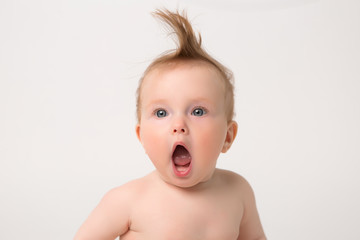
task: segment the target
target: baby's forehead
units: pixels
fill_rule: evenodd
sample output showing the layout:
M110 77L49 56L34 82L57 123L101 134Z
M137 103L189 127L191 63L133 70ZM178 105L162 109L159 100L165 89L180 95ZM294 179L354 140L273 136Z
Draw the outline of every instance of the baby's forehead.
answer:
M218 81L224 82L223 78L219 71L216 67L209 63L205 61L199 60L178 60L162 63L156 64L145 74L141 83L143 86L144 82L150 85L154 83L148 79L158 78L163 76L167 74L184 72L193 69L199 70L200 69L203 74L208 75L210 80L215 78L220 80Z
M228 85L228 81L217 67L211 63L201 60L194 60L186 61L182 60L150 65L139 82L139 86L137 90L137 111L138 117L140 117L142 108L152 102L162 99L172 99L176 101L174 97L180 97L192 102L197 101L201 98L213 102L214 100L220 104L225 104L222 108L227 109L232 113L232 97L231 90ZM232 119L232 117L229 113L228 119ZM183 79L185 84L181 84ZM177 91L171 91L175 89Z

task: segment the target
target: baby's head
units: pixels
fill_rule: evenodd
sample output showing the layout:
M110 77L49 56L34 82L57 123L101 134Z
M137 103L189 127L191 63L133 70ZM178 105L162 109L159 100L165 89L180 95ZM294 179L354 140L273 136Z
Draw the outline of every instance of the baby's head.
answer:
M184 64L193 64L197 62L198 64L202 63L202 65L213 69L223 83L225 91L224 96L226 104L226 115L229 122L233 120L234 114L234 97L233 76L232 72L208 54L201 46L201 36L196 37L196 36L188 20L185 11L182 15L178 13L174 13L166 10L162 11L157 10L154 15L166 23L173 31L176 34L178 45L177 49L163 53L161 56L153 60L153 61L144 72L143 76L140 80L137 92L137 121L141 122L141 106L142 100L141 96L143 83L149 73L150 73L155 69L171 69Z
M191 187L211 179L216 166L216 162L220 152L226 152L230 147L236 135L238 125L233 121L234 109L234 98L231 72L202 49L200 35L197 39L185 14L174 13L167 11L158 11L154 14L167 23L176 33L178 40L178 48L174 51L164 54L152 62L145 72L140 82L137 92L137 113L138 123L135 131L147 154L155 166L161 177L166 182L181 187Z

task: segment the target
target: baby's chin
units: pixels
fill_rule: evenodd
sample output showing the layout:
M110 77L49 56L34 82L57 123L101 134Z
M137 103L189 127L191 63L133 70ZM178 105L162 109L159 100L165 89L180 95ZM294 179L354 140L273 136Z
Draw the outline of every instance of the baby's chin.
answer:
M200 183L188 183L180 182L182 183L176 182L169 182L169 181L166 183L176 187L185 189L189 189L198 185Z
M168 184L179 188L188 189L194 188L201 187L206 185L210 182L211 176L203 179L195 179L194 177L190 177L186 179L182 178L181 179L177 178L170 178L172 179L166 178L162 178L163 181Z

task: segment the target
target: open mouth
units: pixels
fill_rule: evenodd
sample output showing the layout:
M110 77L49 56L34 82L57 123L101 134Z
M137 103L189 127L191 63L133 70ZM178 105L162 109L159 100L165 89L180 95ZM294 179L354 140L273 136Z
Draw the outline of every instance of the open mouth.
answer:
M175 174L178 176L185 176L190 172L191 164L191 156L189 152L185 147L181 145L177 145L174 150L172 157L173 165Z

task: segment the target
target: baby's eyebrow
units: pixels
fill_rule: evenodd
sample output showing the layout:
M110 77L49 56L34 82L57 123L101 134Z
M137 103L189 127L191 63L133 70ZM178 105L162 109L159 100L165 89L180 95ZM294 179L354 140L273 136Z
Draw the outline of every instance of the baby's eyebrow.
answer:
M216 104L216 101L213 101L212 99L197 97L199 98L194 98L190 100L189 100L192 104L201 105L212 105Z
M153 100L149 101L150 102L143 106L146 107L147 107L155 105L161 105L166 104L167 100L165 99L157 99Z
M207 98L203 98L199 97L200 98L195 98L191 100L195 102L199 102L202 103L200 102L207 103L213 103L213 101L211 101L211 100Z
M194 98L192 99L186 100L189 107L200 106L206 107L211 109L213 107L210 107L218 104L216 102L206 98ZM146 109L152 109L158 107L166 107L170 105L169 100L165 99L153 99L155 100L151 100L147 103L142 106Z
M185 100L188 102L198 102L202 103L200 102L209 103L213 103L212 99L211 99L204 97L194 97L196 98L192 98ZM165 99L159 98L161 99L155 99L150 101L149 105L151 104L158 103L160 104L165 103L169 101L169 99Z

